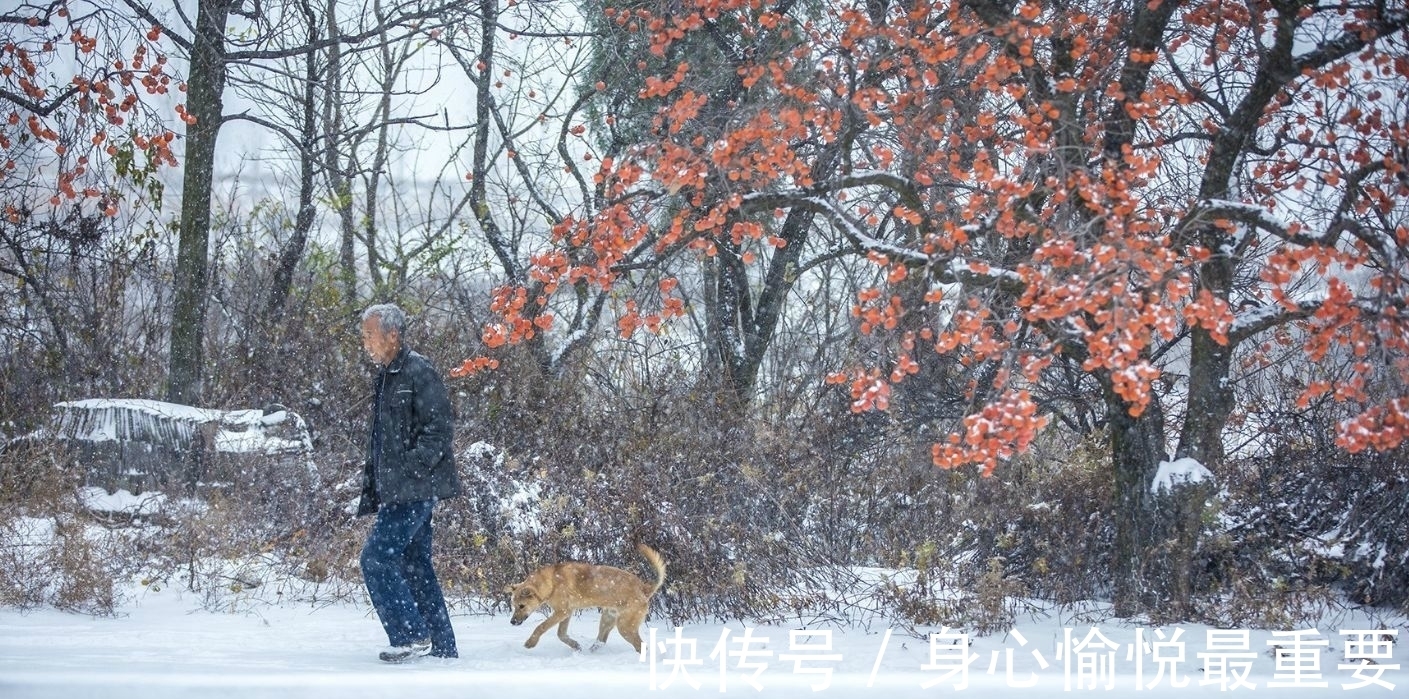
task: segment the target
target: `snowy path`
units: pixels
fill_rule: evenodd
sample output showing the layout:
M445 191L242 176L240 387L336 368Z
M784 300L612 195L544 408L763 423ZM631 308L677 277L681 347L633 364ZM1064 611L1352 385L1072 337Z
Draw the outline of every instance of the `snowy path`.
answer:
M599 652L574 654L549 634L534 651L521 647L530 627L509 626L506 617L454 617L462 658L455 660L426 660L402 666L384 665L374 658L382 640L376 619L357 606L268 606L257 613L221 614L201 610L191 596L150 592L114 618L93 618L47 610L25 613L0 609L0 697L159 699L170 697L306 698L409 697L420 699L487 697L599 699L644 696L720 696L719 660L708 658L727 627L716 624L691 625L680 632L685 644L667 644L657 656L653 691L651 669L616 635ZM945 649L933 658L927 641L895 633L887 639L883 629L835 629L830 632L831 650L814 652L842 658L802 660L802 668L833 669L828 686L815 693L810 685L824 676L795 673L795 660L782 657L807 651L790 645L788 628L764 627L752 631L770 643L741 644L742 625L728 625L731 653L746 650L757 655L730 656L724 677L726 694L763 697L930 697L955 694L958 673L927 688L955 664L955 650ZM956 693L992 699L1064 695L1066 679L1054 648L1065 632L1060 621L1046 620L1018 626L1026 645L1013 636L993 635L972 641L967 689ZM1253 631L1249 637L1256 656L1241 695L1280 697L1409 697L1409 654L1404 653L1404 629L1386 664L1400 665L1382 676L1394 689L1372 686L1347 692L1341 685L1354 681L1349 670L1336 669L1343 661L1343 641L1334 627L1323 625L1321 637L1331 645L1312 649L1323 688L1272 688L1279 670L1267 650L1271 632ZM1165 697L1228 696L1216 683L1202 686L1205 627L1184 627L1185 660L1174 666L1185 687L1171 687L1167 674L1155 689L1135 692L1135 661L1128 651L1135 627L1107 624L1099 630L1120 648L1086 657L1113 662L1114 673L1072 688L1070 694ZM700 662L686 667L697 689L678 676L671 679L671 656ZM574 621L573 636L586 641L595 627L595 612ZM675 638L675 630L653 619L657 643ZM740 669L740 662L765 666L757 678L761 692L748 685L752 669ZM1153 682L1155 662L1147 655L1143 668L1145 685ZM1340 628L1378 627L1366 622L1339 620ZM797 645L815 645L829 639L816 636L797 638ZM1077 640L1091 631L1090 626L1072 626ZM1013 651L1013 679L1007 677L1007 650ZM1035 680L1036 687L1009 686Z

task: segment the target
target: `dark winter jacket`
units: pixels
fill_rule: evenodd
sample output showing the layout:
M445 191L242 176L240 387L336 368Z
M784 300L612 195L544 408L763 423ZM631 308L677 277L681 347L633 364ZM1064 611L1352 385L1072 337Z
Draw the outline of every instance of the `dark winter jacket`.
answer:
M375 513L381 503L394 504L454 497L460 494L460 485L452 449L453 433L451 406L446 388L439 374L425 357L403 346L394 359L379 373L374 382L372 419L358 516Z

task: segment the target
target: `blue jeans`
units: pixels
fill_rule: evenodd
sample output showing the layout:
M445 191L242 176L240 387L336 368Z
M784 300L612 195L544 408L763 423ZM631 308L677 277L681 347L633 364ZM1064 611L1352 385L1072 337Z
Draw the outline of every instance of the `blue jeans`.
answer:
M370 597L392 646L403 646L428 637L433 641L433 654L442 657L457 657L456 641L443 594L432 565L432 531L431 516L435 501L429 500L401 504L381 505L360 557L362 573Z

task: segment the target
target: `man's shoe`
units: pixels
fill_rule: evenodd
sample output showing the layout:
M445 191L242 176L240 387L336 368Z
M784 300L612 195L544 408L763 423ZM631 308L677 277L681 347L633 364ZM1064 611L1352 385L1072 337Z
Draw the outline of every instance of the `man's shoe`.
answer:
M379 654L379 659L385 662L398 663L429 654L432 649L432 641L428 638L412 642L408 645L391 647L390 649L383 651Z

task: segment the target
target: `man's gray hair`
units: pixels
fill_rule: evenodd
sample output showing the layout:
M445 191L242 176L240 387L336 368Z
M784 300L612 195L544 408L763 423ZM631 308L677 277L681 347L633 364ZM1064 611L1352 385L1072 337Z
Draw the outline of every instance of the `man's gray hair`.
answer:
M368 307L362 314L362 321L364 322L371 318L377 318L381 332L388 333L394 331L404 338L408 317L404 310L397 305L388 303L389 304L379 304Z

